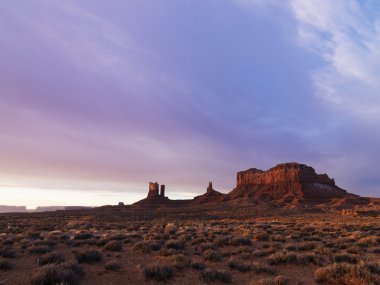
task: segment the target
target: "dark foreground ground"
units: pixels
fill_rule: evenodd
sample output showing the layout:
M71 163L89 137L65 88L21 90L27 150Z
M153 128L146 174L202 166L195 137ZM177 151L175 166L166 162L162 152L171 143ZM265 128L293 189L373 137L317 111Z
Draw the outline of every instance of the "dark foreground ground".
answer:
M379 218L342 215L335 211L327 213L309 213L305 211L268 209L264 210L251 206L235 208L151 210L107 207L96 210L31 214L0 214L0 284L162 284L265 284L269 285L296 284L380 284L380 227Z

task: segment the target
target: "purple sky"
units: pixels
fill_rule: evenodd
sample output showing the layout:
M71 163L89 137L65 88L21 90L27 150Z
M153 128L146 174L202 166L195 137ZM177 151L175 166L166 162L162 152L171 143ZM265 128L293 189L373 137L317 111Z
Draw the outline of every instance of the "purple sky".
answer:
M293 0L285 1L263 0L165 0L91 1L5 0L0 2L0 188L3 204L19 204L31 207L48 204L85 204L98 205L122 201L129 203L145 196L149 180L167 184L167 194L173 198L181 198L203 193L209 180L213 181L216 189L226 192L234 188L236 171L252 167L266 169L278 163L290 161L305 163L335 178L338 185L354 193L379 196L380 176L379 128L380 114L380 5L377 1L325 0Z

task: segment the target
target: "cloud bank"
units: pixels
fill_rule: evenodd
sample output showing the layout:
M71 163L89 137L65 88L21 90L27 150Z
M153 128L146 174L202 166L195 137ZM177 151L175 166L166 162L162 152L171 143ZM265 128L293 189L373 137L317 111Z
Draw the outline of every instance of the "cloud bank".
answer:
M87 2L67 1L56 3L39 0L15 3L7 0L0 3L0 51L2 55L0 73L0 183L10 191L9 185L32 192L36 189L59 189L63 193L87 193L91 203L101 204L100 193L110 193L117 203L123 194L127 203L145 195L146 182L153 180L168 184L168 192L176 196L203 192L209 179L223 192L234 187L236 171L251 167L267 168L284 161L298 161L315 166L319 172L327 172L336 178L338 184L356 193L375 196L380 182L377 178L379 157L377 148L380 138L377 128L380 84L376 81L379 70L379 21L377 4L372 1L261 1L255 0L217 1L135 1Z

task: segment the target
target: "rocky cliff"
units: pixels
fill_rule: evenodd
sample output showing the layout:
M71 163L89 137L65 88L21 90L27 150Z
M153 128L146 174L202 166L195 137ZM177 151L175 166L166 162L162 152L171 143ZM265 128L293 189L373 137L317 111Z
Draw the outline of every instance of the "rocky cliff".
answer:
M272 200L290 203L296 203L301 201L318 203L336 198L340 198L353 195L348 193L344 190L335 185L334 179L329 178L327 174L317 174L313 168L304 164L292 163L284 163L276 166L266 171L253 168L243 171L237 173L237 185L235 189L225 196L224 201L232 200L242 198L250 198L258 200Z
M148 197L134 204L136 205L143 205L187 206L208 205L224 203L233 203L237 204L267 202L279 205L304 203L313 204L336 204L347 203L353 205L362 201L357 199L360 196L353 195L335 185L335 181L326 174L317 174L313 168L306 165L293 162L280 164L266 171L253 168L243 171L237 173L236 187L226 195L213 189L211 181L205 194L197 196L191 200L171 200L165 197L165 188L162 184L160 194L158 183L149 183Z

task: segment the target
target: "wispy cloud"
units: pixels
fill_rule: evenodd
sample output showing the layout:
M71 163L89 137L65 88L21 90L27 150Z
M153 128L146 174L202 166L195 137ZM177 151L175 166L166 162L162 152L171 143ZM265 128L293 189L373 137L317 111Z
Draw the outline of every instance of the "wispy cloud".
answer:
M379 14L380 6L374 1L339 0L335 1L323 0L294 0L284 1L234 0L234 2L244 7L280 7L288 11L295 20L296 37L298 44L323 60L324 64L315 69L310 71L310 78L313 84L316 95L323 100L348 113L363 118L380 118L380 84L378 80L380 73L380 18Z
M339 105L348 111L360 115L380 115L379 108L380 98L378 94L380 90L378 79L380 75L380 17L374 18L368 16L357 1L304 1L294 0L289 3L298 24L298 37L300 45L310 50L323 58L326 65L312 72L312 77L317 95L328 101Z

